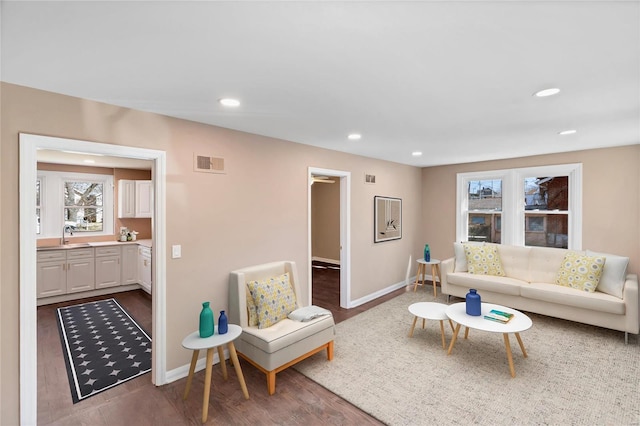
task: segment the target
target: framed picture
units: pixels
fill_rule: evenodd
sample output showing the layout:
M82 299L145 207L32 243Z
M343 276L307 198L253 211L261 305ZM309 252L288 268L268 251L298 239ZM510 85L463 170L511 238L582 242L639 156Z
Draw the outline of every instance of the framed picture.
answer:
M374 196L374 243L400 239L402 238L402 200L398 198L385 197L381 196Z

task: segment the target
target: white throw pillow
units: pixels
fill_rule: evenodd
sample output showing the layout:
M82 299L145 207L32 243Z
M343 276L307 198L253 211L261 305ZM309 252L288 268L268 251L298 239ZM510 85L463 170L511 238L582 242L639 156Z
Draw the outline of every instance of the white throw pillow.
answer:
M454 272L468 272L468 265L464 247L464 244L473 245L484 245L484 242L466 242L462 243L454 242L454 251L455 261Z
M585 251L588 256L599 256L606 257L606 262L604 266L600 280L596 290L619 298L623 298L623 290L626 279L627 268L629 261L629 257L626 257L603 253L595 252L589 250Z

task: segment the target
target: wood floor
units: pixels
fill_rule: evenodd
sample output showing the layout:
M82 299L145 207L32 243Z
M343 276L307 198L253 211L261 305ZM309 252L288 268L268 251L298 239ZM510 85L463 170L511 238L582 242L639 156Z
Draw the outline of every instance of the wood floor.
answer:
M44 425L201 425L204 371L195 374L188 401L181 400L187 378L159 387L153 386L149 373L75 404L72 402L56 319L56 308L67 304L42 306L38 308L38 423ZM244 399L233 368L228 363L229 379L224 382L219 366L214 366L207 424L242 425L376 425L380 422L291 368L278 374L276 395L268 396L265 376L247 362L240 360L250 396L249 400ZM404 288L361 306L348 310L339 307L339 282L331 277L316 283L314 270L313 302L332 310L337 323L405 292ZM145 292L139 290L112 295L136 320L148 332L152 332L151 299ZM104 298L104 297L73 302L77 303ZM326 353L322 352L314 356L325 357Z

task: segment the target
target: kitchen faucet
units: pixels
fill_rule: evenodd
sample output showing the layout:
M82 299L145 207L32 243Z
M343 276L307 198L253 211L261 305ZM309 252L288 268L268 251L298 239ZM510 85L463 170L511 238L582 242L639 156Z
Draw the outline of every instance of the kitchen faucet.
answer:
M62 229L61 245L64 245L68 243L68 240L65 240L65 233L66 233L68 229L70 236L74 236L73 235L72 229L70 225L64 225Z

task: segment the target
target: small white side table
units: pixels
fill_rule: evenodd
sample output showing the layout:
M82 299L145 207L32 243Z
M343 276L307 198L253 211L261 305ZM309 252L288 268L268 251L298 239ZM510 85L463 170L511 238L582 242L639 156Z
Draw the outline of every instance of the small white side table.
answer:
M217 347L224 379L228 378L223 348L225 344L228 346L229 354L233 364L245 398L249 400L249 395L239 362L233 341L241 335L242 329L239 325L228 324L228 332L222 335L218 334L218 327L216 326L214 331L214 335L206 338L200 338L199 331L195 331L183 339L182 346L186 349L193 350L189 373L183 398L184 400L188 397L200 349L207 349L206 367L204 389L202 419L202 423L206 422L208 415L209 396L210 392L213 358L213 350Z
M422 283L425 283L426 267L427 265L431 265L431 273L433 286L434 296L437 297L436 276L441 283L440 269L440 265L441 261L432 257L429 262L422 259L417 259L418 265L418 270L416 276L416 280L414 284L414 293L419 283L420 274L422 274Z
M423 319L422 329L425 327L425 319L440 321L441 336L443 349L446 349L446 345L445 338L443 321L448 320L453 332L454 329L453 324L447 315L446 312L448 305L432 302L420 302L409 305L408 311L415 316L410 330L409 337L412 337L418 317Z

